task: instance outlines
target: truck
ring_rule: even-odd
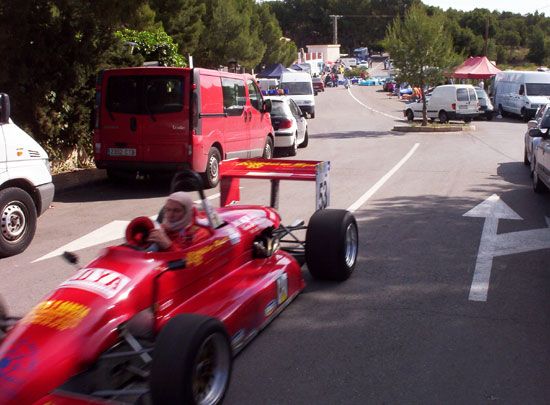
[[[37,218],[47,210],[54,198],[55,188],[52,181],[49,158],[46,152],[34,139],[15,124],[10,117],[11,110],[9,95],[0,92],[0,238],[0,257],[6,257],[21,253],[28,247],[34,237],[37,225]]]

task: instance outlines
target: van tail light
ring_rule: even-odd
[[[456,110],[456,103],[452,103],[451,108],[453,109],[451,110]]]
[[[291,128],[293,123],[292,120],[286,119],[282,119],[279,124],[279,129],[286,129]]]

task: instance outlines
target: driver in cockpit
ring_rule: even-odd
[[[148,242],[156,243],[161,251],[176,251],[184,249],[188,247],[193,243],[195,231],[193,224],[195,212],[192,199],[187,192],[180,191],[169,195],[163,207],[163,217],[159,228],[151,230],[148,238]]]

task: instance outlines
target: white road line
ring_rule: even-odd
[[[368,106],[356,98],[351,91],[351,88],[349,88],[348,91],[352,98],[361,105],[369,110],[373,111],[374,112],[396,120],[400,120],[404,117],[399,117],[393,116],[377,110],[373,108]]]
[[[364,194],[355,202],[349,207],[347,209],[348,211],[353,212],[357,210],[360,207],[376,193],[391,177],[394,174],[401,168],[414,153],[420,144],[416,143],[408,153],[387,173],[374,185]]]

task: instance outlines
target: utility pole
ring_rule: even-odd
[[[340,15],[329,15],[329,17],[333,18],[333,31],[334,29],[333,36],[333,42],[334,44],[338,44],[338,40],[337,23],[338,18],[342,18],[344,16]]]

